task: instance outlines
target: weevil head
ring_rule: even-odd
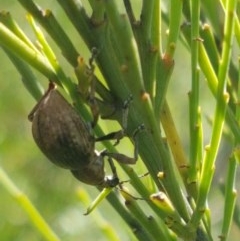
[[[116,187],[119,183],[119,178],[116,176],[105,176],[104,181],[101,185],[98,186],[100,187]]]

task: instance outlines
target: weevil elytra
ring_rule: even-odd
[[[95,150],[95,142],[110,139],[115,139],[117,144],[124,135],[124,130],[117,131],[103,137],[95,139],[90,125],[88,125],[75,109],[71,106],[57,90],[55,85],[50,81],[49,88],[37,104],[30,113],[28,117],[31,122],[32,120],[32,132],[34,140],[40,149],[50,161],[60,167],[69,169],[78,180],[87,184],[102,187],[113,187],[119,184],[119,182],[114,165],[112,161],[112,158],[122,163],[129,164],[135,164],[138,155],[137,152],[137,144],[134,153],[134,157],[129,157],[119,153],[110,153],[106,151],[100,152],[100,153]],[[107,156],[113,173],[112,177],[105,176],[104,167],[104,157]],[[136,130],[133,138],[135,138],[137,132]],[[125,109],[127,109],[127,104],[125,104]]]

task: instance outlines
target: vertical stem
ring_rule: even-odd
[[[236,188],[235,190],[235,185],[237,166],[237,161],[235,155],[233,154],[229,159],[227,176],[225,188],[224,192],[225,194],[224,213],[223,218],[222,229],[220,237],[220,240],[223,241],[227,240],[227,239],[232,221],[237,195]]]
[[[169,56],[166,58],[171,59],[172,59],[175,52],[177,40],[178,39],[181,22],[181,16],[182,12],[183,2],[182,0],[172,0],[171,3],[170,11],[169,26],[169,33],[165,55]]]
[[[196,208],[192,216],[191,220],[190,225],[197,227],[204,212],[206,208],[206,202],[212,180],[213,175],[214,171],[214,165],[222,134],[223,126],[225,118],[226,108],[227,110],[228,95],[225,91],[227,80],[227,71],[229,66],[230,60],[231,47],[233,36],[233,20],[234,14],[233,14],[236,2],[236,0],[230,1],[227,2],[226,12],[224,30],[224,39],[222,55],[220,63],[218,78],[217,101],[214,117],[213,125],[213,129],[211,138],[210,145],[205,148],[205,154],[204,156],[200,179],[199,194],[196,205]]]
[[[233,218],[237,194],[235,187],[236,177],[236,173],[238,165],[239,158],[239,150],[238,143],[235,139],[235,151],[234,149],[232,155],[230,158],[228,164],[228,169],[225,188],[224,191],[225,196],[224,209],[222,228],[221,234],[220,237],[222,241],[223,241],[227,240]],[[236,108],[236,118],[238,122],[239,124],[240,122],[240,108],[239,103],[237,103]],[[238,100],[240,97],[240,83],[239,85],[240,77],[240,73],[239,71],[238,78],[238,87],[237,92]],[[239,68],[240,66],[240,58],[239,60]]]
[[[189,94],[190,107],[189,111],[190,117],[190,156],[189,181],[188,179],[189,184],[195,184],[195,190],[196,188],[196,183],[198,179],[198,173],[200,168],[199,153],[199,145],[200,147],[199,138],[199,131],[201,130],[198,115],[199,117],[199,76],[198,61],[199,35],[199,30],[200,8],[200,1],[196,0],[191,2],[191,27],[192,25],[191,32],[191,60],[192,82],[192,86],[191,91]],[[196,199],[196,190],[192,194]]]

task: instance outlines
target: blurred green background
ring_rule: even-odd
[[[68,171],[58,168],[49,162],[40,152],[32,139],[31,130],[31,124],[27,119],[27,115],[35,104],[34,100],[22,85],[20,76],[3,51],[0,48],[0,60],[1,64],[0,75],[0,164],[11,178],[30,199],[62,240],[70,241],[81,240],[94,240],[99,241],[107,239],[99,228],[98,218],[96,218],[97,212],[88,216],[82,216],[88,206],[81,203],[77,197],[76,190],[82,188],[94,199],[99,192],[94,188],[78,182]],[[188,92],[190,88],[190,55],[179,42],[176,54],[174,72],[170,84],[168,96],[171,109],[182,140],[187,152],[189,136],[188,123]],[[21,209],[4,188],[0,184],[0,240],[27,241],[44,240],[29,220],[25,212]],[[218,188],[219,179],[225,178],[226,166],[230,152],[230,147],[227,140],[222,142],[222,147],[219,154],[214,181],[215,184],[209,204],[213,215],[213,232],[215,239],[219,233],[223,207],[222,196]],[[40,0],[41,6],[51,9],[70,35],[73,42],[85,59],[89,59],[89,53],[57,3],[53,0]],[[122,240],[135,240],[130,231],[107,202],[103,201],[98,209],[106,221],[110,223]],[[17,1],[11,0],[6,1],[0,0],[0,10],[10,11],[20,26],[34,42],[35,38],[25,17],[26,12]],[[201,86],[201,101],[204,120],[204,137],[207,144],[209,140],[210,127],[205,117],[212,117],[215,102],[208,90],[202,77]],[[48,38],[67,74],[73,77],[73,70],[63,60],[59,51],[52,41]],[[233,227],[231,237],[232,241],[239,240],[240,232]],[[47,82],[44,77],[36,73],[44,87],[47,88]],[[135,168],[142,174],[141,164]],[[123,151],[129,145],[124,143]],[[114,123],[111,128],[116,128]],[[131,147],[128,153],[132,153]]]

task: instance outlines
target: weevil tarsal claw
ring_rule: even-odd
[[[91,69],[94,69],[95,67],[93,63],[96,59],[99,53],[99,50],[95,47],[94,46],[91,50],[92,55],[91,56],[89,60],[89,65]]]

